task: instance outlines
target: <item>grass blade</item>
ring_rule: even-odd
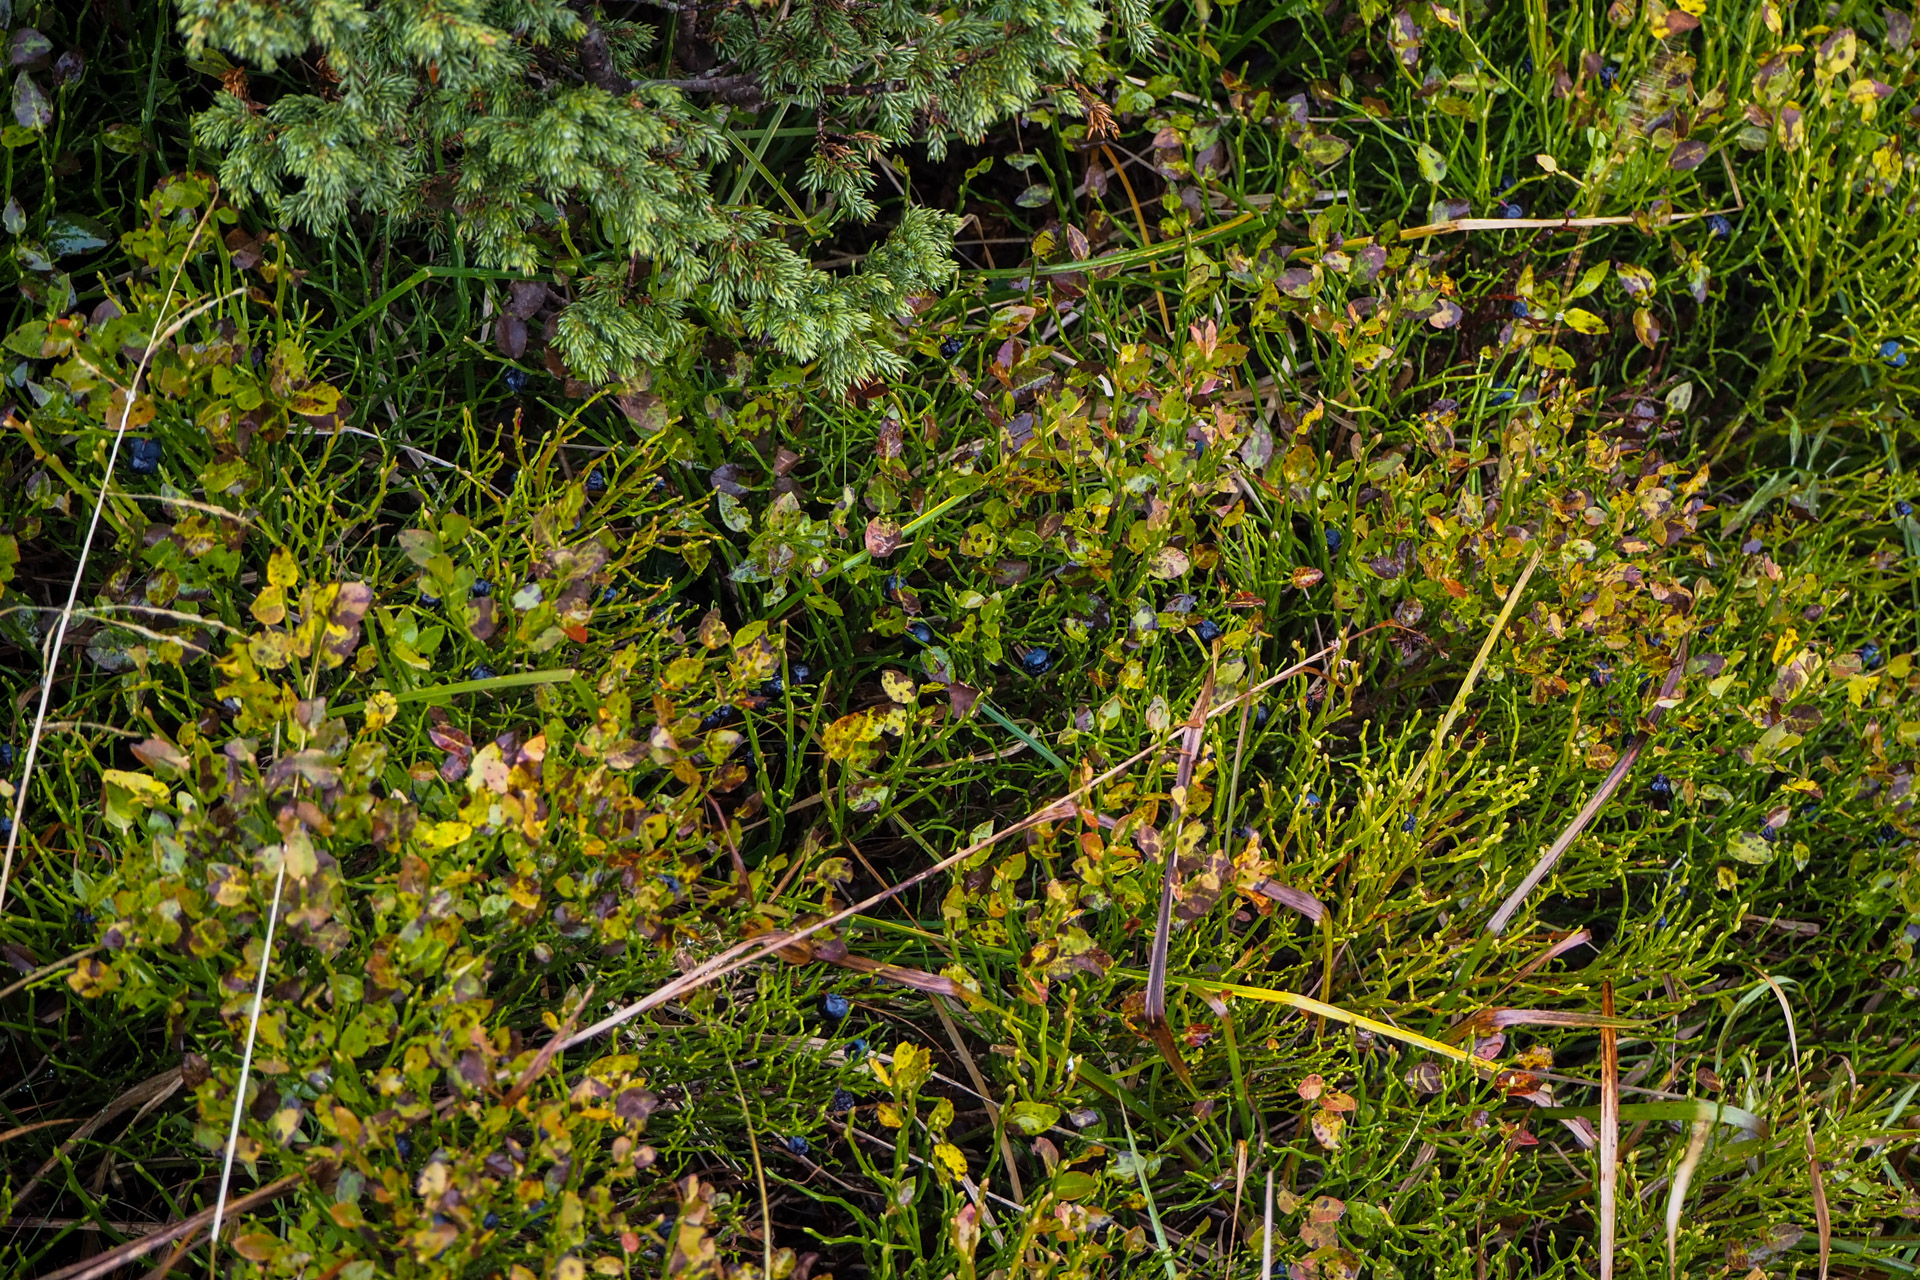
[[[1677,1276],[1677,1239],[1680,1221],[1692,1177],[1704,1153],[1712,1127],[1706,1120],[1696,1120],[1692,1126],[1689,1144],[1672,1176],[1665,1223],[1670,1276]]]
[[[1407,796],[1416,796],[1422,791],[1450,731],[1471,694],[1479,677],[1512,616],[1526,586],[1540,561],[1542,550],[1536,549],[1512,587],[1508,590],[1501,610],[1432,736],[1429,746],[1404,788]]]
[[[1587,802],[1488,921],[1485,932],[1496,935],[1502,933],[1529,895],[1550,872],[1559,859],[1589,824],[1624,779],[1651,736],[1651,728],[1638,734]],[[1671,698],[1677,690],[1686,662],[1687,650],[1684,640],[1662,685],[1660,701]],[[1665,709],[1657,705],[1647,718],[1655,725]]]
[[[1772,975],[1762,973],[1762,979],[1771,989],[1782,1010],[1786,1023],[1798,1096],[1801,1124],[1808,1163],[1819,1245],[1819,1280],[1826,1280],[1829,1273],[1832,1244],[1831,1214],[1808,1108],[1801,1057],[1798,1047],[1795,1019],[1784,989]]]
[[[1600,1033],[1601,1096],[1598,1132],[1598,1239],[1600,1280],[1613,1280],[1616,1229],[1620,1101],[1617,1031],[1612,1026],[1604,1026]],[[1601,989],[1602,1013],[1610,1018],[1614,1012],[1613,988],[1610,981],[1604,981]]]
[[[1173,811],[1167,834],[1161,835],[1163,874],[1156,927],[1151,950],[1144,1010],[1146,1024],[1162,1053],[1182,1081],[1191,1084],[1189,1073],[1172,1039],[1166,1016],[1166,987],[1171,928],[1171,914],[1178,875],[1178,850],[1187,810],[1187,798],[1215,687],[1211,670],[1180,733],[1179,757],[1173,794]]]

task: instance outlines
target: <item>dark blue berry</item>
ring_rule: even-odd
[[[1263,704],[1255,707],[1252,717],[1252,725],[1256,730],[1264,728],[1270,717],[1270,709],[1267,705]]]
[[[1778,829],[1767,823],[1760,828],[1759,835],[1765,841],[1771,843],[1777,842],[1781,836]]]
[[[490,597],[493,592],[493,586],[489,580],[482,578],[474,580],[470,588],[470,596],[476,598]]]
[[[800,686],[811,683],[811,667],[804,663],[792,663],[789,669],[788,676],[789,685]]]
[[[1907,362],[1907,356],[1899,342],[1893,339],[1886,339],[1879,346],[1879,357],[1888,365],[1895,368],[1904,368]]]
[[[0,814],[0,839],[8,836],[13,830],[14,825],[11,817],[4,814]]]
[[[846,1047],[847,1055],[850,1061],[857,1061],[864,1057],[869,1051],[868,1043],[862,1038],[856,1038],[848,1042]]]
[[[684,887],[677,877],[669,873],[660,873],[655,877],[659,882],[665,885],[676,899],[684,896]]]
[[[481,681],[495,678],[496,674],[493,668],[484,664],[475,665],[470,671],[468,678],[473,681]]]
[[[1489,403],[1496,406],[1512,401],[1516,397],[1513,389],[1503,384],[1496,384],[1495,391]]]
[[[806,1139],[797,1135],[783,1137],[780,1142],[789,1152],[797,1156],[804,1157],[808,1155],[810,1147]]]
[[[1655,775],[1648,785],[1649,802],[1654,809],[1661,812],[1670,812],[1674,793],[1673,783],[1661,772]]]
[[[1510,310],[1511,315],[1517,319],[1527,319],[1530,313],[1527,303],[1521,300],[1517,300],[1512,303]]]
[[[489,1212],[483,1217],[482,1224],[484,1229],[491,1230],[498,1227],[500,1220],[499,1215],[493,1212]]]
[[[403,1160],[411,1158],[411,1141],[403,1135],[395,1138],[396,1150]]]
[[[418,594],[418,602],[421,607],[427,609],[438,609],[442,603],[441,599],[423,591]]]
[[[898,572],[887,576],[884,581],[882,593],[884,598],[890,602],[897,602],[901,591],[905,585],[902,577]]]
[[[1051,667],[1052,657],[1050,651],[1045,648],[1036,646],[1026,650],[1020,659],[1021,668],[1029,675],[1037,677],[1045,673]]]
[[[1712,214],[1706,220],[1709,231],[1714,238],[1723,239],[1730,239],[1732,232],[1732,226],[1727,218],[1719,214]]]
[[[850,1003],[845,996],[837,992],[829,992],[821,1000],[821,1011],[823,1016],[830,1021],[838,1021],[844,1019],[850,1012]]]
[[[1328,528],[1325,532],[1325,542],[1329,551],[1336,553],[1341,549],[1343,538],[1341,531],[1336,528]]]
[[[925,623],[916,621],[907,626],[907,634],[922,645],[932,645],[935,641],[934,634]]]
[[[153,475],[157,473],[162,457],[162,445],[156,440],[135,436],[126,442],[129,469],[136,475]]]
[[[536,1218],[542,1215],[546,1208],[544,1198],[531,1203],[528,1207],[530,1218]]]
[[[15,747],[10,743],[0,743],[0,768],[11,769],[15,762],[16,756]]]
[[[700,721],[699,728],[701,732],[710,732],[733,723],[741,718],[741,714],[735,706],[723,705],[707,715]]]
[[[957,358],[965,350],[965,340],[958,336],[949,336],[940,343],[940,352],[942,357],[951,361]]]
[[[585,481],[585,488],[588,493],[593,494],[604,492],[607,486],[606,478],[600,469],[594,468],[587,475]]]
[[[529,380],[527,373],[515,368],[510,368],[505,371],[504,382],[509,392],[516,395],[522,392],[528,384]]]
[[[835,1114],[843,1114],[851,1111],[859,1104],[854,1095],[841,1088],[836,1088],[829,1106],[829,1112]]]
[[[1599,74],[1599,78],[1603,86],[1610,89],[1614,86],[1619,74],[1619,68],[1617,64],[1607,62],[1602,68]]]
[[[1602,662],[1595,665],[1592,669],[1590,679],[1595,686],[1604,688],[1612,682],[1614,674],[1610,664]]]
[[[603,605],[609,605],[618,601],[622,593],[618,587],[610,586],[604,588],[598,602]]]
[[[781,675],[775,674],[762,684],[760,690],[761,694],[768,697],[777,697],[784,691],[785,683]]]
[[[1417,828],[1417,817],[1410,815],[1402,823],[1401,830],[1405,833],[1411,834],[1415,832]]]
[[[1903,499],[1897,501],[1894,505],[1894,510],[1896,515],[1903,518],[1912,515],[1914,509],[1912,504],[1908,501]]]
[[[1530,53],[1522,56],[1520,64],[1520,71],[1523,76],[1531,77],[1534,73],[1535,69],[1535,64]]]
[[[1204,645],[1210,645],[1221,637],[1223,632],[1220,626],[1211,619],[1202,619],[1195,627],[1196,638]]]
[[[1861,646],[1857,652],[1862,662],[1863,668],[1870,671],[1878,669],[1884,665],[1885,658],[1879,646],[1873,642],[1868,642]]]
[[[1503,201],[1498,206],[1499,216],[1506,219],[1517,219],[1525,216],[1525,207],[1520,203]]]
[[[90,926],[96,922],[96,915],[89,909],[81,908],[75,914],[75,921],[82,926]]]
[[[1321,800],[1317,793],[1311,790],[1302,792],[1301,802],[1304,807],[1311,808],[1316,808],[1320,806]]]

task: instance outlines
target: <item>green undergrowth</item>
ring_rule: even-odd
[[[891,333],[907,372],[843,395],[719,318],[639,379],[595,386],[541,344],[573,287],[563,266],[489,273],[369,221],[322,241],[262,225],[225,203],[186,130],[204,85],[156,7],[129,8],[66,89],[29,57],[50,117],[6,134],[13,268],[0,563],[11,807],[35,718],[39,671],[100,493],[105,496],[0,908],[4,1273],[50,1275],[213,1206],[243,1076],[231,1195],[273,1188],[171,1262],[265,1276],[1181,1277],[1599,1275],[1606,1216],[1615,1275],[1911,1275],[1920,1265],[1914,1141],[1920,1096],[1920,858],[1910,806],[1920,731],[1920,544],[1905,352],[1914,332],[1909,24],[1866,8],[1352,9],[1242,4],[1161,11],[1156,66],[1104,87],[1115,136],[1042,106],[963,166],[907,165],[962,218],[959,282]],[[1510,914],[1502,905],[1626,756],[1626,779]],[[1157,913],[1173,859],[1164,1032],[1148,1016]],[[713,975],[701,965],[754,943],[771,953]],[[51,5],[15,13],[80,47]],[[137,121],[104,81],[145,86]]]

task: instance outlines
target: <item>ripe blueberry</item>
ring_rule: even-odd
[[[129,467],[136,475],[153,475],[157,473],[162,457],[162,447],[159,441],[148,438],[135,437],[127,440],[128,460]]]

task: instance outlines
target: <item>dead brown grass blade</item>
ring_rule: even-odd
[[[215,1214],[211,1206],[195,1214],[101,1254],[42,1275],[38,1280],[97,1280],[175,1241],[188,1241],[210,1225]],[[286,1175],[226,1204],[227,1213],[239,1214],[269,1202],[311,1177],[318,1177],[331,1170],[332,1165],[322,1160],[295,1174]]]
[[[1639,732],[1595,792],[1487,923],[1486,932],[1497,935],[1503,932],[1531,893],[1551,871],[1565,851],[1584,830],[1623,781],[1650,738],[1665,709],[1657,704],[1646,718],[1648,727]],[[1676,694],[1687,660],[1687,648],[1684,640],[1662,684],[1659,701],[1664,702]]]
[[[119,1116],[137,1108],[143,1112],[172,1094],[182,1084],[181,1071],[176,1067],[134,1085],[116,1098],[67,1138],[24,1184],[14,1199],[16,1209],[25,1204],[44,1179],[73,1148]]]
[[[0,1145],[9,1141],[45,1129],[79,1122],[75,1118],[49,1120],[20,1126],[0,1134]]]
[[[1190,1075],[1174,1041],[1166,1018],[1166,985],[1172,909],[1178,878],[1178,850],[1187,812],[1187,798],[1213,698],[1214,675],[1211,669],[1180,732],[1178,762],[1172,796],[1172,814],[1167,831],[1161,835],[1163,878],[1144,1003],[1144,1019],[1149,1032],[1165,1058],[1183,1082],[1191,1084]]]
[[[1327,912],[1325,905],[1311,893],[1282,884],[1272,879],[1265,879],[1257,887],[1258,892],[1272,900],[1290,908],[1317,925],[1325,919]]]
[[[1444,1038],[1454,1043],[1468,1035],[1482,1035],[1517,1026],[1576,1028],[1604,1028],[1615,1030],[1640,1025],[1635,1020],[1618,1018],[1606,1014],[1499,1007],[1479,1010],[1449,1028]]]
[[[1015,1200],[1024,1203],[1024,1194],[1011,1144],[1000,1122],[1000,1109],[993,1097],[973,1055],[964,1043],[958,1027],[942,999],[936,997],[930,1001],[961,1063],[998,1134],[1000,1151],[1008,1172],[1009,1181]]]
[[[1600,1077],[1601,1095],[1598,1140],[1598,1212],[1599,1280],[1613,1280],[1616,1231],[1620,1090],[1617,1031],[1609,1024],[1600,1030]],[[1602,1015],[1611,1020],[1614,1013],[1614,999],[1611,981],[1605,981],[1601,987]]]
[[[556,1055],[566,1047],[567,1036],[588,1004],[595,989],[595,984],[590,984],[581,998],[557,1030],[555,1035],[546,1042],[516,1080],[503,1100],[505,1106],[512,1107],[523,1097],[534,1082],[546,1069]]]
[[[969,845],[892,886],[799,929],[758,936],[739,943],[602,1020],[567,1037],[558,1047],[564,1050],[606,1032],[725,975],[872,909],[902,892],[946,872],[978,852],[1041,823],[1073,814],[1073,802],[1121,775],[1167,746],[1167,739],[1161,738],[1021,819]],[[1334,642],[1206,712],[1209,719],[1235,710],[1245,701],[1311,668],[1313,664],[1349,642],[1396,624],[1378,624],[1344,640]]]

